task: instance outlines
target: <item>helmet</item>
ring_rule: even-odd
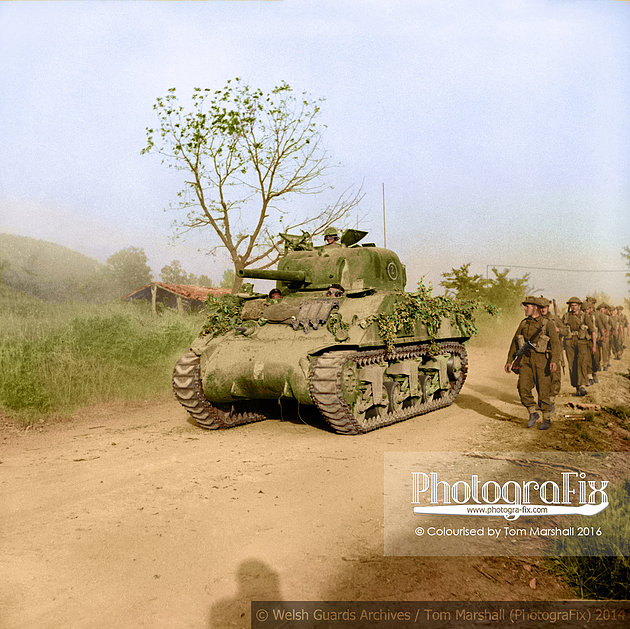
[[[583,303],[581,299],[579,297],[573,296],[569,298],[566,303],[568,304],[572,303],[576,303],[581,305]]]
[[[532,304],[530,305],[540,305],[539,302],[538,298],[533,296],[528,296],[523,300],[522,305]]]
[[[339,238],[338,232],[336,228],[332,227],[327,227],[324,233],[324,239],[329,236],[333,236],[334,237]]]
[[[541,307],[548,307],[551,303],[551,301],[543,296],[540,296],[538,299],[539,304],[537,304]]]

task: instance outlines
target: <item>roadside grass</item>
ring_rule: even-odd
[[[5,414],[25,424],[41,421],[51,416],[69,413],[84,405],[104,401],[143,399],[169,391],[171,371],[178,355],[184,353],[203,325],[203,314],[180,315],[169,310],[154,316],[147,304],[112,303],[104,306],[72,303],[56,304],[42,301],[2,288],[0,294],[0,406]]]
[[[575,527],[582,526],[594,531],[601,530],[601,535],[590,535],[586,537],[569,536],[557,540],[549,560],[551,570],[563,578],[580,598],[626,600],[630,599],[630,538],[630,481],[626,480],[623,484],[608,491],[609,506],[596,516],[584,517],[574,523]]]

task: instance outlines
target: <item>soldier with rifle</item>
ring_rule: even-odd
[[[592,360],[591,355],[597,351],[596,336],[596,329],[581,309],[582,300],[577,297],[570,297],[568,301],[568,312],[563,315],[563,323],[567,327],[568,335],[565,339],[565,348],[571,381],[571,385],[575,387],[577,396],[586,396],[586,387],[588,383],[588,373],[591,369]]]
[[[617,312],[620,319],[620,358],[623,354],[623,352],[626,347],[626,339],[630,331],[630,327],[628,319],[624,312],[623,306],[617,306]]]
[[[601,343],[599,355],[600,361],[600,367],[603,371],[607,371],[610,366],[610,346],[611,324],[609,313],[609,306],[604,301],[597,306],[597,310],[604,329],[601,338]]]
[[[551,373],[551,391],[552,413],[555,408],[555,397],[560,393],[562,376],[565,372],[565,365],[564,354],[562,345],[563,339],[567,333],[561,319],[558,315],[556,300],[552,299],[553,303],[554,313],[549,312],[550,301],[541,295],[539,299],[543,305],[541,309],[541,316],[547,318],[555,328],[559,339],[559,361],[562,371],[559,369]]]
[[[595,330],[595,344],[587,351],[588,359],[586,360],[587,380],[587,387],[599,382],[597,375],[599,368],[599,363],[597,359],[597,339],[598,333],[595,308],[596,300],[595,298],[587,296],[581,306],[585,316],[585,321],[588,327]]]
[[[536,297],[528,297],[522,302],[526,316],[520,323],[512,340],[504,371],[517,373],[519,377],[517,386],[521,402],[527,408],[529,415],[527,427],[532,428],[542,416],[543,420],[538,430],[548,430],[551,425],[552,403],[551,399],[552,393],[551,374],[556,372],[560,358],[560,343],[555,326],[546,318],[541,316],[541,311],[544,306],[542,301]],[[531,391],[536,388],[538,401],[536,401]]]

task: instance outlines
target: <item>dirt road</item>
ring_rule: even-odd
[[[359,437],[340,436],[296,419],[263,422],[225,431],[205,432],[190,424],[181,406],[167,398],[157,403],[101,406],[84,410],[66,422],[27,432],[5,427],[0,456],[0,626],[6,628],[248,627],[249,600],[302,600],[551,599],[570,595],[534,562],[502,558],[383,558],[383,452],[388,451],[457,451],[484,450],[523,451],[557,441],[561,422],[547,432],[524,429],[524,411],[517,401],[514,376],[502,373],[503,352],[472,348],[468,381],[454,406]]]

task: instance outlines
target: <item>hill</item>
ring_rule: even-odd
[[[13,289],[48,301],[90,300],[85,288],[104,265],[95,260],[73,250],[51,242],[27,237],[8,234],[0,234],[0,270],[2,283]]]

